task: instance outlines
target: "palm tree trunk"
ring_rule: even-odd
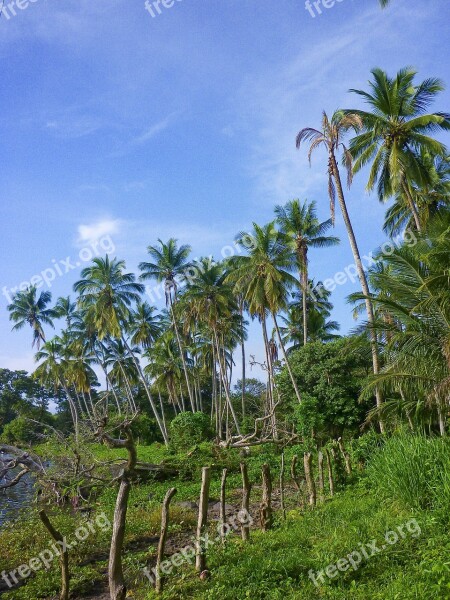
[[[412,214],[415,222],[416,227],[418,232],[421,233],[422,231],[419,215],[416,205],[407,184],[404,180],[402,183],[402,187],[405,195]]]
[[[225,392],[227,402],[229,406],[238,435],[241,435],[239,424],[230,398],[226,377],[223,366],[222,361],[220,354],[220,350],[217,333],[215,329],[213,329],[214,340],[215,342],[217,355],[218,355],[219,368],[221,377]]]
[[[173,308],[173,303],[172,296],[173,295],[169,294],[170,305],[172,320],[172,322],[176,336],[179,348],[181,360],[182,360],[184,374],[185,376],[188,393],[191,405],[192,406],[194,405],[192,389],[191,388],[185,357],[177,324],[176,319]]]
[[[300,404],[302,402],[300,393],[291,368],[285,349],[281,336],[278,324],[275,313],[271,313],[273,318],[279,342],[283,355],[290,378],[295,391],[296,396]]]
[[[270,354],[265,315],[263,315],[262,320],[262,325],[265,348],[266,353],[266,357],[268,368],[268,386],[267,390],[268,396],[268,413],[272,412],[275,404],[274,396],[273,381],[273,371],[272,360]],[[272,431],[274,439],[278,439],[278,433],[277,429],[276,416],[274,411],[272,418]]]
[[[330,158],[333,169],[333,175],[335,180],[339,203],[348,235],[356,267],[362,290],[364,295],[368,321],[370,329],[371,346],[373,370],[374,375],[378,375],[380,370],[377,337],[373,328],[374,322],[374,313],[372,303],[369,297],[370,292],[367,280],[361,259],[356,239],[346,205],[340,174],[334,153],[330,150]],[[375,394],[376,394],[376,402],[378,409],[381,409],[383,402],[380,391],[377,387]],[[379,422],[381,433],[385,433],[385,426],[381,417]]]
[[[133,361],[138,372],[140,378],[145,390],[151,407],[154,415],[164,439],[164,443],[168,446],[169,440],[167,434],[164,427],[160,416],[155,405],[149,388],[144,374],[138,360],[136,358],[124,336],[122,338],[123,342],[129,353]]]

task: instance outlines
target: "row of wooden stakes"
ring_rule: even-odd
[[[335,480],[332,461],[337,459],[336,450],[333,446],[331,450],[325,449],[324,453],[319,450],[317,459],[318,476],[316,481],[313,470],[313,454],[305,451],[303,458],[304,476],[298,476],[297,472],[298,456],[294,456],[291,463],[291,477],[297,490],[302,493],[306,487],[309,506],[313,507],[325,501],[325,472],[324,463],[326,459],[329,494],[333,498],[335,491]],[[195,567],[201,579],[206,579],[209,575],[206,564],[206,549],[202,540],[207,527],[210,485],[211,479],[211,467],[203,467],[195,544]],[[273,482],[270,467],[265,463],[262,467],[262,493],[259,508],[259,520],[261,529],[266,532],[273,527],[273,517],[272,500]],[[166,493],[162,506],[161,530],[157,553],[155,588],[158,593],[162,592],[164,579],[160,566],[164,558],[165,546],[169,524],[169,510],[170,502],[177,492],[176,488],[171,488]],[[242,478],[242,506],[241,510],[243,514],[250,515],[250,498],[252,487],[249,478],[247,464],[242,462],[240,466]],[[219,518],[222,541],[225,542],[226,533],[226,486],[228,470],[224,469],[222,473],[220,492],[220,511]],[[283,452],[281,459],[279,483],[280,505],[283,518],[286,518],[285,497],[285,460]],[[341,437],[336,443],[344,462],[345,470],[348,475],[352,475],[352,468],[349,454],[345,450]],[[247,542],[250,538],[250,523],[247,519],[240,527],[242,539]]]

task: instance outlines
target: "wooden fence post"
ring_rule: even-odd
[[[157,553],[157,559],[155,577],[155,590],[159,595],[163,589],[164,580],[160,570],[160,566],[164,556],[165,545],[166,541],[169,522],[169,506],[172,498],[177,492],[176,488],[170,488],[167,492],[163,501],[161,521],[161,530]]]
[[[329,484],[330,496],[333,497],[334,495],[334,482],[333,471],[330,453],[328,449],[325,450],[326,454],[327,464],[328,476]]]
[[[228,469],[224,468],[222,474],[220,493],[220,522],[221,528],[220,535],[221,533],[222,542],[225,543],[226,535],[225,529],[226,519],[226,513],[225,509],[226,501],[226,488],[227,470]]]
[[[281,455],[280,478],[280,506],[282,513],[283,519],[286,519],[286,513],[284,497],[284,480],[285,462],[285,458],[284,453],[283,451]]]
[[[264,464],[262,467],[262,501],[260,507],[260,521],[262,530],[266,531],[272,528],[273,522],[273,516],[271,503],[272,489],[272,482],[269,464]]]
[[[339,449],[343,458],[345,462],[345,469],[347,474],[351,476],[352,475],[352,471],[351,460],[349,455],[347,451],[345,450],[342,438],[340,436],[337,441],[338,441],[338,443]]]
[[[323,453],[319,450],[318,457],[318,478],[319,498],[320,502],[324,502],[325,500],[324,487],[324,458]]]
[[[243,484],[242,509],[248,517],[249,514],[250,506],[250,501],[251,485],[249,481],[247,465],[245,463],[241,463],[240,467],[242,476]],[[249,540],[250,536],[250,527],[248,521],[242,523],[241,528],[241,535],[243,540],[245,541]]]
[[[204,467],[202,470],[202,477],[200,497],[196,539],[196,570],[201,573],[206,570],[206,550],[202,543],[201,538],[207,525],[208,507],[209,493],[211,474],[210,467]]]
[[[313,475],[312,458],[312,454],[308,452],[304,454],[304,462],[305,476],[308,489],[309,493],[309,502],[311,506],[316,506],[316,491],[314,479]]]

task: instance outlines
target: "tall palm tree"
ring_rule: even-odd
[[[53,387],[55,391],[60,390],[64,390],[69,406],[74,427],[75,436],[78,440],[79,422],[79,418],[76,404],[69,389],[70,385],[67,379],[68,368],[68,364],[65,358],[65,347],[60,338],[56,336],[51,340],[45,342],[43,346],[36,354],[35,358],[37,362],[41,361],[33,374],[34,377],[42,384],[49,387]]]
[[[230,271],[227,279],[233,282],[235,293],[242,293],[248,305],[250,314],[259,318],[262,324],[270,379],[273,383],[273,363],[270,350],[266,322],[266,312],[268,311],[273,319],[278,339],[285,361],[298,401],[302,400],[284,346],[278,324],[277,315],[287,304],[287,298],[288,290],[297,283],[295,279],[290,272],[294,266],[294,259],[291,249],[286,245],[284,236],[275,228],[275,223],[271,222],[263,227],[253,224],[252,243],[251,247],[243,243],[243,239],[248,239],[248,233],[240,233],[237,239],[243,247],[248,247],[248,256],[234,256],[229,259]]]
[[[426,163],[422,158],[425,152],[431,156],[446,156],[447,152],[445,146],[430,136],[432,132],[450,129],[450,115],[442,113],[426,114],[426,110],[444,86],[440,79],[430,78],[417,85],[414,81],[417,72],[410,68],[402,68],[393,79],[384,71],[376,67],[371,72],[374,79],[369,82],[370,92],[355,89],[349,90],[363,98],[371,108],[371,112],[360,110],[345,110],[346,115],[352,115],[361,121],[362,129],[350,142],[350,150],[355,160],[354,167],[355,174],[371,161],[372,165],[367,186],[368,191],[372,191],[376,185],[379,199],[383,201],[398,193],[404,195],[414,219],[416,229],[420,232],[422,228],[421,218],[412,191],[414,184],[420,187],[431,183],[431,175]]]
[[[15,323],[12,330],[20,330],[27,324],[32,328],[33,336],[32,347],[36,346],[39,351],[41,342],[45,342],[45,335],[43,327],[44,324],[53,327],[53,311],[47,307],[51,300],[51,293],[47,291],[43,292],[37,298],[37,290],[35,286],[31,286],[25,290],[16,293],[7,308],[10,314],[9,319]]]
[[[201,268],[196,276],[188,285],[184,298],[184,305],[188,318],[192,318],[197,322],[205,325],[211,333],[211,340],[218,358],[219,371],[228,406],[232,416],[238,435],[241,435],[239,423],[230,396],[230,382],[226,374],[225,360],[221,340],[227,331],[233,314],[239,311],[229,283],[224,283],[227,275],[223,266],[219,264],[207,265],[206,261],[201,262]]]
[[[300,286],[303,296],[303,338],[305,346],[308,340],[307,298],[308,294],[308,254],[309,248],[323,248],[339,244],[340,240],[336,237],[325,236],[326,231],[333,225],[330,219],[321,223],[317,218],[315,202],[306,202],[302,203],[298,200],[293,200],[282,206],[276,206],[275,212],[280,229],[287,236],[287,242],[296,254]]]
[[[182,279],[190,266],[188,259],[191,249],[189,245],[181,245],[179,248],[176,240],[172,238],[166,243],[159,239],[159,246],[148,246],[147,250],[153,262],[142,262],[138,265],[141,272],[140,279],[143,280],[155,279],[157,282],[164,283],[166,306],[170,307],[172,323],[176,336],[180,351],[187,388],[191,404],[194,405],[195,400],[192,390],[180,334],[178,325],[173,308],[176,301],[178,286],[177,280]]]
[[[103,258],[94,258],[91,265],[81,271],[82,279],[74,284],[74,290],[80,294],[79,299],[80,307],[86,311],[87,318],[91,319],[96,329],[99,340],[103,340],[107,336],[116,339],[122,340],[134,362],[151,407],[166,444],[168,443],[167,433],[152,397],[149,385],[139,362],[129,345],[126,337],[127,323],[130,317],[132,306],[140,301],[140,296],[144,291],[144,286],[136,282],[134,274],[125,272],[125,262],[107,257]]]
[[[347,177],[347,185],[351,185],[353,172],[352,155],[343,142],[343,138],[349,130],[358,131],[362,125],[361,118],[353,114],[346,114],[341,111],[335,111],[330,120],[325,112],[323,113],[322,126],[321,130],[310,128],[304,128],[297,134],[296,145],[299,149],[302,143],[310,141],[309,159],[316,148],[324,146],[328,154],[328,187],[332,220],[334,224],[334,211],[336,192],[346,228],[360,283],[365,299],[368,322],[373,324],[374,320],[373,307],[369,295],[369,289],[359,250],[346,204],[340,172],[336,157],[337,152],[342,151]],[[378,374],[380,369],[376,333],[371,331],[371,344],[373,369],[374,375]],[[381,394],[377,388],[376,393],[377,406],[381,407],[382,401]],[[380,419],[380,429],[384,433],[384,423]]]

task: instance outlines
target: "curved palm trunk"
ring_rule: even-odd
[[[169,294],[169,298],[172,318],[172,322],[176,336],[179,348],[181,360],[182,360],[183,369],[186,381],[187,388],[190,401],[193,412],[195,412],[194,407],[194,399],[190,383],[189,376],[186,363],[180,336],[173,308],[173,303],[172,296],[173,295]]]
[[[373,328],[374,322],[374,316],[373,307],[369,297],[370,292],[367,280],[362,263],[358,247],[346,205],[340,174],[334,153],[330,150],[330,159],[336,184],[337,193],[340,206],[347,232],[363,294],[366,297],[365,302],[368,322],[370,327],[371,346],[373,370],[374,375],[378,375],[380,370],[378,351],[378,346],[376,334]],[[382,397],[379,389],[376,389],[376,399],[377,407],[380,409],[383,403]],[[380,418],[379,424],[381,432],[385,432],[384,421]]]
[[[281,336],[277,320],[275,312],[271,314],[273,318],[279,342],[291,381],[294,388],[297,399],[300,404],[302,402],[300,393],[291,368],[285,349]]]
[[[414,219],[416,227],[418,232],[421,233],[422,231],[419,215],[416,205],[407,184],[404,180],[402,183],[402,187],[408,203],[410,209]]]

